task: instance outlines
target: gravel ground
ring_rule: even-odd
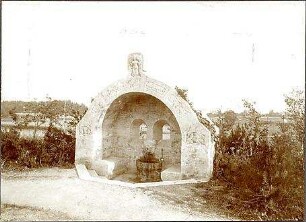
[[[158,188],[130,188],[100,183],[81,180],[77,177],[74,169],[43,169],[25,172],[6,172],[1,174],[1,203],[24,207],[24,210],[17,207],[8,210],[4,210],[1,216],[1,220],[6,220],[7,211],[13,212],[18,211],[16,218],[10,218],[13,220],[18,220],[19,216],[24,214],[28,215],[31,211],[35,211],[29,220],[33,220],[33,218],[44,218],[41,220],[60,220],[64,218],[67,220],[173,220],[232,220],[234,219],[222,214],[216,208],[207,206],[207,210],[203,210],[204,204],[201,211],[197,210],[199,208],[198,202],[191,191],[192,185],[177,186],[179,185],[156,187]],[[44,215],[50,218],[46,218],[41,217]],[[29,213],[25,213],[28,209]],[[26,216],[24,220],[28,220]]]
[[[53,211],[36,208],[28,207],[24,207],[13,205],[5,204],[1,204],[1,214],[0,221],[54,221],[75,220],[75,218],[72,218],[67,215],[60,212]]]

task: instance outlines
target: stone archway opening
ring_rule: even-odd
[[[133,140],[137,141],[142,140],[147,138],[147,126],[145,122],[141,119],[136,119],[132,121],[130,128],[130,138]]]
[[[159,120],[154,124],[153,129],[153,138],[158,141],[169,140],[171,139],[171,128],[169,124],[168,124],[166,120]]]
[[[134,92],[130,92],[120,96],[111,103],[105,115],[102,125],[102,159],[119,158],[121,162],[124,162],[128,172],[135,173],[136,171],[136,160],[142,155],[144,140],[155,140],[157,144],[156,148],[154,152],[157,158],[163,158],[164,162],[163,163],[165,168],[174,165],[180,165],[181,159],[181,131],[178,123],[174,115],[168,107],[161,101],[155,97],[146,93]]]

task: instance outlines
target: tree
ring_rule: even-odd
[[[228,111],[224,113],[219,112],[219,118],[218,125],[220,129],[219,142],[216,151],[216,174],[225,178],[236,186],[254,187],[252,189],[260,189],[260,185],[263,180],[262,175],[268,172],[268,160],[270,151],[267,138],[268,132],[267,127],[259,122],[261,114],[255,109],[255,103],[244,100],[243,101],[245,109],[244,113],[245,123],[236,123],[237,119],[238,119],[236,115],[233,111]],[[249,177],[253,177],[252,184],[246,179]],[[258,165],[262,168],[257,169]]]
[[[9,113],[9,116],[15,121],[18,130],[22,130],[23,128],[32,127],[34,132],[33,133],[34,138],[36,138],[37,130],[42,126],[46,127],[50,125],[53,126],[61,127],[61,121],[59,121],[59,117],[63,115],[73,117],[73,119],[69,118],[68,127],[74,128],[86,111],[87,109],[86,105],[74,103],[69,100],[67,101],[53,100],[49,97],[47,97],[47,101],[34,102],[34,101],[29,102],[15,101],[6,101],[1,103],[6,111],[3,114]]]
[[[28,105],[28,111],[30,111],[19,117],[18,117],[16,113],[11,110],[10,113],[13,119],[16,123],[19,130],[30,126],[33,127],[33,137],[35,140],[36,136],[37,130],[45,124],[52,125],[54,125],[59,115],[56,111],[56,107],[54,105],[54,101],[49,97],[47,97],[47,101],[45,102],[33,102]]]
[[[223,118],[224,116],[223,121],[223,126],[225,130],[229,130],[229,129],[233,128],[233,127],[238,119],[237,116],[237,115],[234,111],[230,110],[229,110],[225,112],[224,111]]]
[[[303,151],[304,133],[305,98],[302,90],[292,90],[290,94],[285,95],[285,102],[287,106],[286,110],[286,114],[290,121],[287,123],[279,124],[280,132],[273,135],[271,145],[271,153],[269,167],[269,173],[270,199],[270,203],[275,203],[267,205],[267,211],[275,215],[275,213],[287,215],[292,215],[299,220],[303,220],[304,206],[304,198],[303,200],[304,192],[304,155]],[[292,203],[296,203],[293,206]]]
[[[304,92],[303,90],[299,90],[293,89],[289,94],[285,95],[285,102],[287,106],[286,110],[286,114],[289,119],[291,123],[291,127],[293,134],[293,135],[301,144],[302,147],[304,143],[304,131],[305,111],[305,99]]]
[[[17,150],[19,136],[18,132],[14,130],[9,131],[11,132],[4,132],[0,134],[1,144],[1,159],[2,163],[1,164],[1,168],[2,168],[6,161],[9,160],[17,160],[18,158],[18,148]]]
[[[73,164],[74,162],[75,148],[75,139],[74,135],[69,135],[67,134],[62,130],[52,126],[49,126],[43,140],[44,142],[44,146],[42,152],[41,158],[41,162],[48,165],[49,166],[63,166],[67,164]]]
[[[69,128],[68,133],[69,134],[74,136],[75,134],[75,130],[76,130],[75,128],[78,123],[84,115],[86,113],[87,109],[87,108],[84,110],[80,110],[72,109],[71,111],[71,115],[73,118],[74,119],[70,120],[68,124],[69,124]]]

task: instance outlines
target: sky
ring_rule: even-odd
[[[43,100],[48,96],[54,99],[67,99],[88,105],[95,96],[111,83],[128,76],[127,59],[129,53],[140,52],[144,55],[144,69],[149,77],[163,82],[173,88],[177,86],[188,90],[188,96],[196,108],[208,113],[219,109],[223,111],[231,109],[237,112],[243,111],[242,99],[256,102],[256,107],[260,112],[281,111],[285,110],[284,94],[288,94],[292,88],[305,90],[305,2],[166,2],[71,2],[67,1],[53,2],[12,2],[4,1],[2,5],[2,41],[1,100]]]

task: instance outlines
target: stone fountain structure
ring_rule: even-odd
[[[130,172],[137,174],[140,180],[147,181],[137,170],[143,162],[143,141],[156,141],[154,155],[159,160],[153,168],[160,172],[160,179],[153,178],[148,180],[166,180],[203,179],[208,180],[212,177],[214,154],[214,133],[212,129],[216,129],[209,117],[205,115],[200,119],[188,102],[181,97],[176,90],[161,82],[147,76],[143,70],[143,56],[139,53],[131,53],[128,58],[128,65],[129,75],[125,78],[115,82],[103,90],[95,97],[86,113],[76,127],[76,140],[75,163],[95,172],[99,175],[111,179],[118,175]],[[159,168],[162,162],[162,169]]]

